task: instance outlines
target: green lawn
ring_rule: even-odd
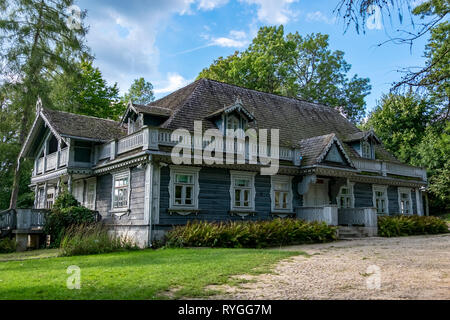
[[[264,272],[269,272],[275,263],[284,258],[303,253],[273,250],[239,249],[171,249],[151,250],[146,250],[87,256],[67,257],[55,257],[40,259],[32,259],[33,255],[28,254],[27,259],[20,261],[2,261],[2,257],[7,255],[0,255],[0,299],[150,299],[167,298],[164,293],[173,288],[180,288],[175,293],[174,298],[187,297],[204,297],[213,293],[204,289],[206,285],[229,283],[234,282],[229,276],[239,274],[254,274]],[[73,265],[80,267],[81,271],[81,289],[69,290],[66,285],[67,278],[71,275],[66,273],[68,267]],[[18,259],[17,254],[11,254],[8,259]],[[49,256],[57,253],[50,251]],[[44,252],[37,255],[45,256]]]

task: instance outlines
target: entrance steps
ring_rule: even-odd
[[[375,228],[375,233],[373,229],[373,228],[364,227],[358,226],[338,226],[338,238],[342,240],[348,240],[376,236],[376,230]]]

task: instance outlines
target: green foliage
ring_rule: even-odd
[[[347,76],[351,67],[344,59],[344,52],[329,50],[328,35],[313,34],[302,37],[298,32],[285,35],[283,26],[277,27],[262,27],[248,48],[244,51],[235,53],[226,58],[220,57],[210,66],[201,71],[198,78],[207,78],[261,91],[298,98],[331,106],[339,109],[352,121],[357,122],[364,114],[364,97],[370,93],[369,79],[353,76],[350,80]]]
[[[382,216],[378,217],[378,235],[384,237],[391,237],[415,235],[432,234],[449,233],[448,226],[444,220],[433,216],[420,216],[414,215],[410,216],[402,215],[396,216]]]
[[[112,252],[128,250],[137,250],[138,248],[129,238],[123,237],[119,237],[108,234],[108,228],[100,223],[95,224],[85,224],[73,225],[67,229],[62,238],[60,247],[62,256],[69,256],[84,255],[108,253]]]
[[[378,105],[370,115],[368,122],[365,125],[366,129],[373,128],[377,136],[382,140],[385,147],[389,150],[400,160],[408,163],[414,158],[416,153],[415,148],[422,140],[425,134],[425,130],[432,118],[432,111],[429,103],[424,99],[412,93],[404,95],[398,95],[392,94],[384,95]]]
[[[30,0],[2,0],[0,5],[0,58],[2,65],[1,82],[2,86],[0,95],[1,101],[0,142],[1,140],[0,155],[1,171],[8,171],[6,179],[0,178],[0,190],[4,198],[11,194],[12,206],[15,206],[18,194],[29,191],[28,187],[31,166],[19,167],[16,172],[17,157],[20,149],[23,145],[34,117],[36,101],[40,96],[45,106],[53,106],[49,96],[51,80],[62,72],[71,73],[76,72],[76,61],[84,54],[88,54],[88,50],[85,45],[85,36],[88,29],[82,24],[86,13],[81,11],[79,28],[69,28],[67,24],[70,13],[68,9],[73,4],[74,0],[56,0],[52,1]],[[5,206],[5,201],[2,197],[0,206]],[[10,186],[4,187],[4,183]]]
[[[118,119],[124,111],[126,107],[119,97],[119,89],[116,82],[112,87],[108,85],[101,72],[98,68],[94,67],[92,61],[85,58],[77,66],[77,72],[65,73],[57,77],[51,82],[52,90],[50,94],[51,99],[58,102],[58,108],[69,112],[98,117],[101,118]]]
[[[336,240],[336,228],[323,223],[314,222],[310,223],[300,220],[294,219],[275,219],[270,221],[244,222],[229,222],[211,223],[203,221],[189,222],[184,226],[178,226],[169,231],[166,237],[166,245],[169,247],[214,247],[237,248],[262,248],[289,245],[322,242],[327,242]]]
[[[80,204],[71,194],[64,190],[55,201],[51,211],[47,216],[45,222],[44,231],[46,234],[51,236],[52,246],[55,247],[59,246],[62,238],[64,234],[70,227],[83,224],[92,224],[96,222],[97,218],[96,212],[88,209],[80,205]]]
[[[123,98],[124,103],[128,103],[130,101],[137,104],[145,105],[155,100],[153,90],[153,86],[150,82],[144,81],[146,80],[142,77],[138,79],[135,79],[133,83],[128,91]]]
[[[11,253],[16,251],[16,243],[14,239],[4,238],[5,239],[0,239],[0,253]]]

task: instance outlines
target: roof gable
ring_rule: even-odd
[[[298,145],[300,149],[300,153],[302,157],[302,165],[305,166],[333,163],[354,167],[353,163],[342,145],[336,135],[334,133],[326,135],[319,136],[301,140]]]

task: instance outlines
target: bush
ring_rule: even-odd
[[[329,226],[325,223],[315,222],[311,223],[295,219],[276,219],[268,221],[246,222],[224,222],[220,223],[198,222],[189,222],[184,226],[179,226],[174,228],[167,233],[165,240],[167,247],[216,247],[239,248],[262,248],[278,246],[332,241],[337,239],[336,232],[336,227]]]
[[[110,235],[107,228],[102,223],[98,223],[94,224],[88,224],[74,225],[67,229],[61,240],[61,255],[66,256],[85,255],[106,253],[127,250],[135,250],[139,248],[128,238]]]
[[[16,251],[16,243],[14,239],[4,238],[5,239],[0,239],[0,253],[11,253]]]
[[[397,216],[382,216],[378,217],[378,235],[384,237],[390,237],[414,235],[433,234],[445,233],[449,232],[448,227],[445,221],[437,217],[430,216],[404,215],[399,215]]]
[[[58,247],[60,244],[61,238],[67,229],[75,225],[88,224],[94,223],[98,220],[97,213],[82,206],[80,204],[71,194],[65,190],[57,197],[50,213],[47,215],[44,227],[44,232],[51,236],[52,247]]]

